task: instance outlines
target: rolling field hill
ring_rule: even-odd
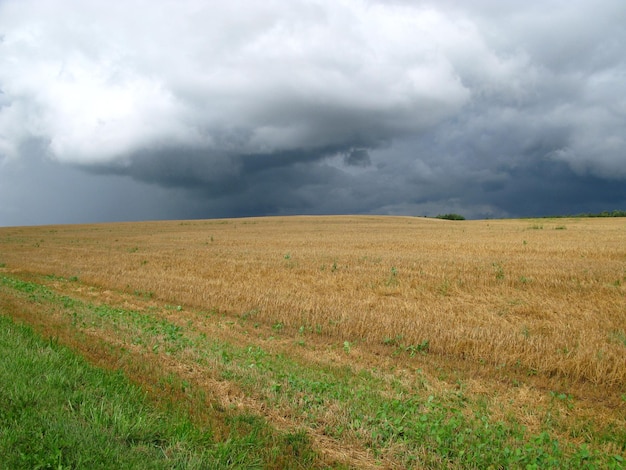
[[[186,415],[195,431],[209,433],[210,439],[192,441],[186,466],[226,468],[623,468],[626,455],[626,220],[621,218],[579,218],[461,221],[404,217],[337,216],[329,217],[280,217],[61,226],[0,228],[0,314],[67,348],[100,369],[118,371],[147,395],[152,407]],[[249,444],[230,448],[224,443],[245,441]],[[67,457],[66,466],[74,466],[76,457]]]

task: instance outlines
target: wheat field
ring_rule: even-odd
[[[0,229],[0,261],[6,270],[61,276],[101,288],[125,291],[191,308],[221,311],[230,315],[254,315],[255,321],[297,331],[314,331],[329,338],[362,345],[402,344],[407,347],[426,348],[432,354],[507,368],[521,368],[534,374],[562,377],[612,390],[622,390],[626,381],[626,223],[625,219],[560,219],[454,221],[406,217],[358,216],[284,217],[4,228]]]

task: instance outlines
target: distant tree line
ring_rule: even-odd
[[[539,218],[585,218],[608,217],[626,217],[626,211],[622,210],[614,210],[612,211],[604,211],[597,213],[584,213],[573,215],[562,215],[540,216]],[[440,214],[433,217],[439,219],[454,220],[467,220],[464,216],[454,213],[447,213],[445,214]],[[538,217],[529,217],[532,218],[536,218]]]
[[[626,211],[622,210],[614,210],[612,211],[605,211],[598,213],[583,213],[575,215],[561,215],[545,217],[543,218],[583,218],[606,217],[626,217]]]

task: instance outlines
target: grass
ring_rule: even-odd
[[[174,413],[167,414],[154,409],[146,402],[145,395],[139,388],[132,385],[119,373],[107,372],[91,367],[81,358],[53,340],[45,340],[36,336],[29,328],[17,325],[5,317],[0,317],[0,353],[3,358],[0,370],[0,379],[4,386],[0,390],[1,416],[0,452],[3,456],[2,468],[175,468],[200,468],[211,454],[200,449],[212,446],[211,432],[198,432],[188,421]]]
[[[430,219],[367,217],[293,218],[179,222],[42,228],[0,229],[0,308],[102,367],[122,370],[162,410],[177,402],[199,432],[209,432],[216,447],[228,442],[231,428],[245,428],[249,446],[269,450],[252,454],[251,461],[270,468],[319,466],[449,468],[621,468],[626,454],[626,380],[624,328],[624,225],[619,219],[567,220],[567,230],[547,219],[541,221],[542,230],[528,230],[528,221],[465,221],[458,225]]]
[[[261,416],[229,412],[222,413],[220,426],[201,426],[193,422],[179,403],[167,402],[167,407],[157,407],[149,398],[145,390],[129,381],[121,372],[104,370],[91,366],[83,358],[61,344],[54,338],[42,339],[28,327],[17,324],[5,316],[0,316],[0,383],[0,440],[1,468],[210,468],[283,468],[284,463],[304,467],[315,464],[315,457],[305,437],[299,434],[280,433],[270,427]],[[48,293],[30,284],[14,283],[14,287]],[[53,304],[60,300],[48,295],[46,302]],[[171,387],[180,381],[171,377],[167,381]]]

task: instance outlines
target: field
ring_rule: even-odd
[[[203,469],[208,458],[215,468],[328,468],[623,468],[626,455],[626,218],[580,218],[462,221],[401,217],[330,217],[285,217],[33,227],[0,228],[0,313],[79,354],[101,369],[119,371],[146,394],[157,410],[174,409],[188,417],[196,433],[208,432],[212,437],[183,446],[192,460],[176,460]],[[216,458],[213,450],[245,438],[257,450],[243,453],[237,445],[231,457]]]

